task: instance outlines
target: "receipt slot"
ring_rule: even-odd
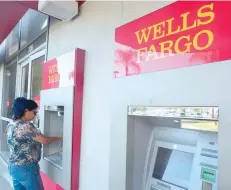
[[[71,172],[72,150],[72,139],[73,117],[73,91],[74,87],[65,87],[61,88],[51,89],[41,91],[40,114],[40,128],[44,135],[51,136],[62,136],[64,141],[59,141],[51,144],[43,145],[41,164],[41,169],[43,173],[44,173],[55,182],[65,189],[67,190],[71,189]]]
[[[142,107],[130,106],[128,113],[127,170],[127,179],[126,190],[214,190],[218,190],[218,107],[175,107],[171,108],[157,107]]]

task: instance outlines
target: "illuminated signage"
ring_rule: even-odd
[[[115,32],[115,44],[116,48],[115,52],[114,77],[119,77],[158,71],[211,63],[231,59],[231,53],[230,51],[231,45],[230,35],[231,31],[231,24],[230,20],[227,16],[231,7],[231,2],[225,1],[221,2],[217,1],[210,2],[202,1],[178,1],[138,19],[122,26],[117,28]]]

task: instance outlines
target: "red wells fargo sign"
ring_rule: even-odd
[[[211,63],[226,60],[231,58],[231,19],[229,16],[231,8],[231,2],[225,1],[221,2],[217,1],[208,2],[208,1],[179,1],[122,26],[116,29],[115,35],[116,49],[116,54],[114,68],[114,77],[118,77],[158,71]]]

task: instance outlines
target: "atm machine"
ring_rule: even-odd
[[[54,143],[43,146],[41,164],[41,169],[43,173],[44,173],[66,190],[70,190],[71,180],[71,173],[72,151],[72,137],[73,115],[73,102],[74,88],[72,85],[71,87],[67,87],[45,90],[41,91],[40,114],[40,127],[42,132],[47,136],[62,136],[64,140]]]
[[[77,190],[79,187],[79,173],[81,141],[82,111],[83,90],[84,72],[84,63],[85,51],[78,48],[44,63],[43,66],[43,79],[42,90],[40,91],[39,104],[39,127],[42,133],[47,136],[62,136],[64,141],[58,141],[54,143],[43,145],[40,166],[45,189],[49,189],[57,188],[65,190]]]
[[[176,130],[164,129],[160,129],[156,128],[153,137],[154,139],[150,139],[150,141],[154,141],[154,147],[152,151],[148,152],[147,157],[151,157],[151,162],[150,169],[148,173],[147,186],[143,189],[148,190],[213,190],[217,190],[217,182],[218,164],[217,160],[218,156],[216,135],[210,134],[201,134],[197,132],[191,132],[179,129],[183,131]],[[176,139],[180,137],[182,139]],[[144,173],[148,172],[146,170]]]
[[[218,144],[217,140],[218,136],[218,117],[217,112],[218,108],[215,108],[210,115],[203,115],[208,108],[190,108],[193,110],[199,110],[204,113],[187,113],[186,108],[161,108],[147,107],[142,110],[135,108],[135,112],[132,112],[130,107],[130,116],[133,116],[133,124],[140,123],[134,130],[140,133],[132,136],[141,137],[140,139],[134,139],[135,144],[143,144],[144,139],[148,138],[146,145],[138,147],[134,146],[134,152],[145,153],[142,149],[147,150],[143,160],[141,156],[134,158],[134,167],[140,167],[144,166],[143,173],[142,190],[218,190]],[[133,172],[133,179],[137,179],[141,177],[141,175]],[[139,189],[135,183],[132,188],[126,188],[129,189]],[[142,127],[147,128],[142,131]],[[162,122],[157,122],[158,120]]]

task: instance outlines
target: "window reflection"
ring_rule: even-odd
[[[22,68],[22,91],[21,96],[27,98],[28,92],[28,83],[29,69],[29,64],[28,64]]]
[[[218,130],[218,121],[202,120],[186,120],[182,119],[181,122],[181,128],[186,129],[198,130],[207,131],[217,132]]]
[[[135,106],[129,106],[128,110],[128,114],[131,115],[153,116],[162,117],[168,117],[187,118],[204,119],[211,120],[218,120],[219,114],[218,109],[219,111],[218,107],[163,107]]]
[[[6,54],[7,59],[8,58],[15,54],[19,49],[19,33],[20,25],[19,22],[11,32],[7,38]]]
[[[42,72],[43,64],[45,60],[45,56],[42,56],[38,58],[33,60],[32,63],[32,69],[31,86],[31,99],[33,99],[40,107],[40,92],[42,89]],[[37,114],[37,116],[33,122],[33,124],[37,127],[39,127],[39,114]]]
[[[5,47],[6,43],[5,44],[6,40],[4,40],[0,45],[0,64],[4,62],[5,58],[5,51],[6,45]]]
[[[31,94],[31,98],[35,100],[39,99],[41,88],[42,90],[42,71],[43,65],[45,58],[45,56],[41,56],[43,57],[40,57],[32,61],[32,79]]]
[[[11,118],[11,109],[12,103],[15,98],[16,80],[17,68],[17,64],[16,62],[12,64],[11,65],[4,68],[3,88],[2,101],[2,116],[4,117]]]
[[[0,139],[1,143],[0,152],[2,158],[7,162],[9,159],[10,153],[7,143],[7,134],[6,132],[7,126],[9,122],[2,120],[0,120],[0,136],[1,134]]]
[[[44,14],[31,9],[29,9],[22,19],[21,26],[21,36],[20,47],[21,49],[28,45],[30,43],[37,38],[46,31],[48,24],[48,16]]]

